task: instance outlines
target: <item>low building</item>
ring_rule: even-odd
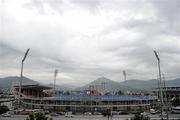
[[[47,97],[50,95],[46,92],[44,91],[49,90],[53,88],[47,86],[36,84],[34,85],[22,85],[21,88],[21,95],[27,97],[38,97],[36,98],[43,97]],[[14,86],[13,91],[14,94],[18,95],[19,89],[19,85],[15,85],[17,86]]]
[[[3,94],[3,90],[1,88],[0,91],[0,95]]]
[[[180,86],[168,86],[170,87],[165,87],[163,88],[163,92],[166,93],[166,96],[168,100],[171,100],[177,98],[175,99],[180,99]],[[162,96],[165,97],[165,95]]]
[[[162,89],[163,97],[163,101],[167,102],[166,101],[167,99],[168,103],[172,103],[170,102],[175,99],[180,100],[180,86],[169,86],[167,87],[163,87]],[[155,95],[156,94],[158,97],[160,101],[160,92],[159,88],[157,88],[153,91]]]

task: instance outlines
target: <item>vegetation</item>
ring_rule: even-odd
[[[117,93],[116,91],[116,95],[124,95],[124,94],[120,89]]]
[[[150,120],[150,117],[146,115],[141,114],[141,112],[138,112],[134,115],[135,116],[130,119],[133,120]]]
[[[38,112],[36,113],[30,114],[28,118],[25,120],[54,120],[51,118],[49,118],[45,116],[46,115],[40,112]]]
[[[7,113],[5,112],[9,111],[9,108],[7,106],[3,105],[1,106],[0,107],[0,114]]]
[[[65,93],[64,91],[64,95],[70,95],[70,91],[66,91]]]
[[[172,100],[172,105],[175,106],[180,106],[180,99],[176,98],[177,99]]]

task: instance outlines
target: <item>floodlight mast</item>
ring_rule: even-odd
[[[165,81],[165,77],[163,73],[162,76],[163,74],[163,82],[164,92],[165,100],[166,108],[166,112],[167,116],[166,114],[167,120],[169,120],[169,115],[168,111],[169,107],[167,96],[166,85]]]
[[[126,71],[125,70],[123,71],[124,81],[126,81]]]
[[[126,72],[127,71],[123,70],[124,82],[124,91],[123,91],[125,95],[126,93]]]
[[[22,62],[24,62],[27,56],[30,49],[31,48],[28,48],[25,54],[23,60],[22,58]]]
[[[160,63],[160,59],[156,51],[154,50],[155,55],[158,61],[158,66],[159,76],[160,90],[161,104],[164,104],[162,90],[162,83],[161,70]]]
[[[54,96],[56,92],[56,79],[58,72],[58,71],[59,70],[55,69],[54,74]]]
[[[20,79],[19,92],[19,106],[20,108],[21,98],[21,94],[22,84],[23,74],[23,70],[24,62],[27,56],[30,49],[31,48],[28,48],[22,60],[21,65],[21,72]]]
[[[162,85],[161,71],[160,64],[160,59],[156,51],[154,49],[154,53],[156,57],[156,58],[158,61],[158,65],[159,79],[159,85],[160,89],[159,87],[160,92],[160,96],[161,108],[161,117],[164,117],[162,115],[164,102],[163,99]]]

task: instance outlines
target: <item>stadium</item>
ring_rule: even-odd
[[[86,112],[90,111],[93,112],[98,111],[96,112],[101,112],[106,110],[109,109],[113,111],[124,111],[143,110],[147,110],[151,108],[149,107],[156,105],[157,101],[157,97],[156,96],[152,96],[132,95],[57,95],[51,96],[51,94],[48,94],[47,90],[51,90],[51,87],[40,85],[36,84],[38,85],[23,85],[21,88],[21,94],[20,101],[24,108],[29,109],[39,109],[55,111],[61,111]],[[18,96],[19,86],[14,86],[14,93],[17,97]]]

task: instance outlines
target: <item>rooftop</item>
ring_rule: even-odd
[[[50,97],[46,97],[43,99],[50,100],[105,100],[114,101],[118,100],[119,101],[134,100],[139,100],[137,101],[142,100],[155,100],[158,98],[155,96],[140,96],[124,95],[100,95],[96,96],[80,95],[60,95],[62,96]]]
[[[39,89],[43,90],[48,89],[53,89],[51,87],[43,85],[38,84],[35,84],[31,85],[22,85],[22,87],[20,88],[25,89]],[[19,88],[19,85],[16,85],[13,87],[18,88]]]

